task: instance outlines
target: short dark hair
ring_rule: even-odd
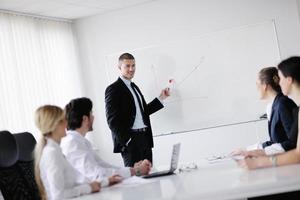
[[[91,100],[89,98],[83,97],[81,98],[77,98],[70,101],[65,107],[65,112],[67,123],[67,129],[70,130],[74,130],[81,127],[82,123],[83,117],[84,116],[90,117],[90,113],[92,110],[93,105]]]
[[[123,53],[121,56],[120,54],[119,61],[122,61],[126,59],[129,60],[134,60],[135,59],[133,55],[129,53]]]
[[[284,76],[285,77],[290,77],[298,83],[296,84],[300,84],[300,57],[296,56],[294,56],[282,61],[283,62],[279,63],[278,68],[282,73]]]
[[[279,84],[279,80],[278,71],[276,67],[267,67],[262,69],[261,69],[259,73],[259,78],[261,82],[267,85],[269,85],[272,89],[278,93],[280,93],[282,92]]]

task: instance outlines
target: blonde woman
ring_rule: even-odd
[[[42,135],[41,141],[37,145],[35,152],[35,173],[36,181],[38,185],[41,197],[44,200],[59,200],[63,199],[100,191],[100,183],[97,182],[87,183],[84,177],[80,174],[67,162],[62,153],[59,145],[62,137],[66,135],[65,128],[66,130],[66,122],[63,110],[59,107],[51,105],[46,105],[38,108],[35,113],[35,123]]]

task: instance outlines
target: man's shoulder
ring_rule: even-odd
[[[118,78],[117,80],[110,84],[107,88],[114,87],[119,87],[123,82],[121,78]]]
[[[70,148],[75,147],[81,144],[82,142],[75,137],[75,136],[71,134],[67,134],[66,136],[61,139],[61,141],[60,145],[63,150],[68,149],[72,149]]]
[[[108,86],[107,87],[105,91],[107,93],[118,91],[121,87],[122,83],[122,81],[119,77],[115,82],[112,83]]]

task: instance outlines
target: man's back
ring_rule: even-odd
[[[100,158],[93,149],[91,143],[79,133],[75,131],[68,131],[67,136],[62,139],[61,144],[62,151],[66,158],[71,164],[75,168],[82,174],[87,178],[92,181],[106,182],[107,178],[115,174],[118,174],[126,178],[130,176],[130,171],[126,168],[119,168],[111,165]]]

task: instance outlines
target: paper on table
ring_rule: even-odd
[[[233,155],[235,156],[229,155],[223,155],[219,156],[213,156],[205,158],[210,162],[208,163],[214,163],[226,161],[234,159],[232,160],[239,160],[244,159],[244,156],[240,155]]]
[[[123,181],[113,186],[116,187],[133,187],[138,186],[144,184],[155,182],[155,180],[153,179],[149,180],[151,179],[144,179],[136,176],[132,176],[132,177],[124,179]]]

